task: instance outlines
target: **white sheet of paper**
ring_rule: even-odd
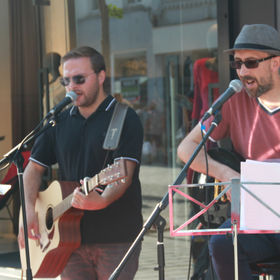
[[[241,189],[241,196],[240,200],[241,204],[240,209],[240,228],[243,229],[266,230],[280,230],[280,218],[278,217],[243,189]],[[241,182],[280,182],[280,162],[263,162],[250,160],[246,160],[246,162],[241,162]],[[259,184],[244,184],[245,187],[256,195],[260,199],[280,215],[280,185]]]
[[[11,187],[11,185],[5,184],[0,184],[0,195],[5,195],[5,193],[9,191]]]

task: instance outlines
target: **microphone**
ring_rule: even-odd
[[[45,118],[45,119],[49,119],[49,118],[58,114],[64,108],[69,104],[76,100],[77,99],[77,95],[74,91],[70,91],[70,93],[69,91],[61,102],[60,102],[49,111]]]
[[[240,80],[236,79],[230,82],[229,86],[225,92],[221,95],[218,98],[212,105],[204,115],[202,118],[201,123],[202,123],[212,115],[216,113],[231,96],[237,92],[239,92],[241,91],[243,86]]]

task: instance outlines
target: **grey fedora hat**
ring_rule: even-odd
[[[227,53],[233,54],[237,50],[257,50],[276,55],[280,55],[280,35],[276,29],[271,26],[264,24],[252,24],[250,25],[244,25],[235,41],[233,48],[225,50],[226,54]]]

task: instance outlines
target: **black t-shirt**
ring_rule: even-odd
[[[82,243],[100,243],[126,242],[133,241],[138,234],[142,227],[142,218],[141,209],[142,205],[140,181],[139,180],[139,167],[141,159],[141,155],[143,139],[143,129],[140,121],[137,115],[133,109],[128,108],[118,148],[116,150],[108,152],[102,148],[109,123],[111,119],[114,107],[116,103],[112,96],[108,96],[94,113],[86,119],[80,115],[77,107],[73,107],[66,110],[59,115],[57,119],[57,124],[49,129],[38,137],[33,147],[30,159],[42,165],[47,166],[58,163],[62,181],[79,181],[85,177],[92,177],[97,174],[109,164],[113,163],[114,159],[122,157],[138,162],[135,170],[132,183],[123,196],[108,207],[104,209],[95,211],[84,211],[84,215],[81,222]]]

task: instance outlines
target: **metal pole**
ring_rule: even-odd
[[[240,226],[240,179],[238,178],[236,179],[232,179],[231,182],[231,195],[232,193],[231,199],[231,216],[232,232],[233,236],[234,256],[234,280],[238,280],[238,239],[237,241],[238,235],[238,229]]]
[[[238,280],[238,250],[237,237],[238,233],[237,232],[237,223],[235,222],[233,226],[233,230],[234,246],[234,279],[237,280]]]

